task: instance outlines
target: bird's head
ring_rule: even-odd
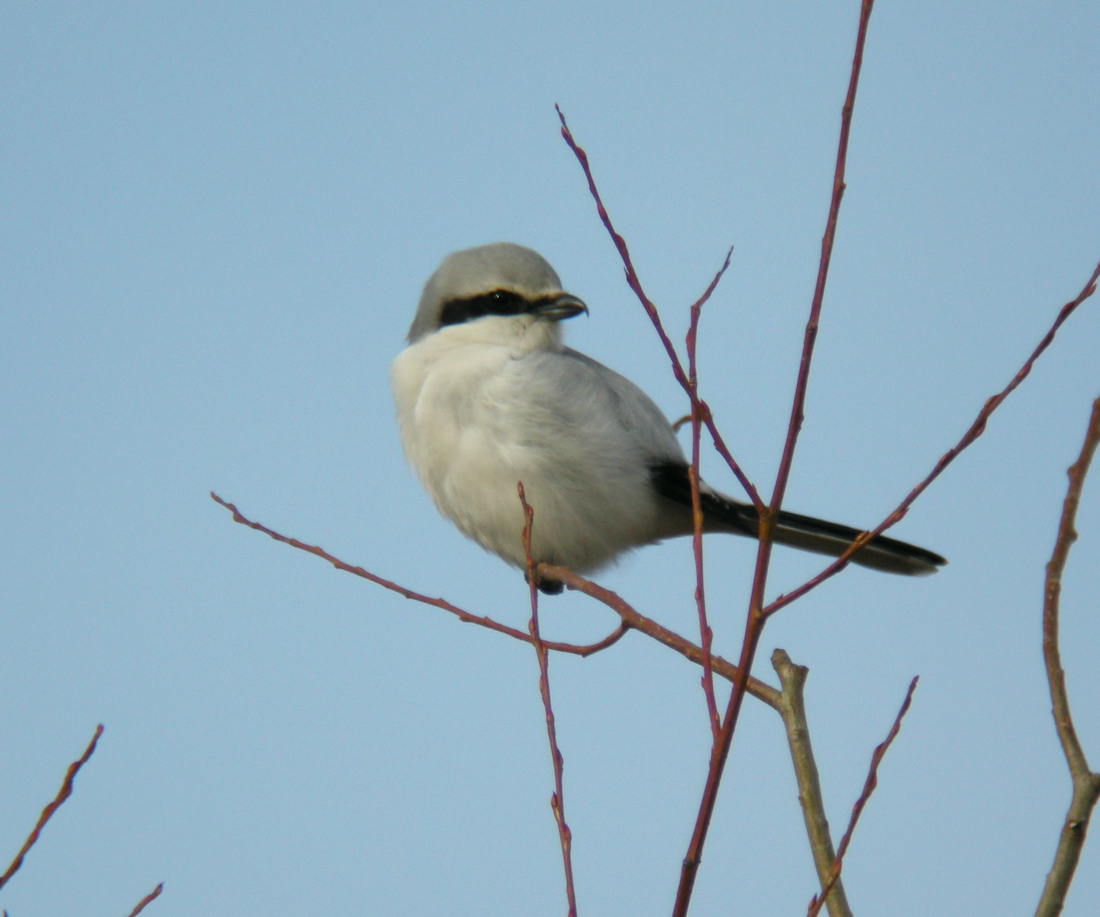
[[[581,300],[563,291],[558,276],[549,263],[533,250],[511,243],[494,243],[452,253],[447,256],[425,284],[407,340],[412,343],[442,328],[473,322],[490,317],[526,318],[525,326],[538,321],[548,326],[589,310]]]

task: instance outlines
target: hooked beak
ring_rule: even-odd
[[[588,308],[582,300],[570,294],[560,292],[560,294],[540,300],[532,311],[536,315],[553,322],[561,321],[575,316],[581,313],[588,314]]]

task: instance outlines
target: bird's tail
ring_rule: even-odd
[[[835,557],[841,555],[862,532],[858,529],[782,510],[773,531],[773,542],[811,552]],[[946,559],[931,551],[881,535],[876,535],[850,559],[853,563],[885,572],[914,576],[931,574],[947,563]],[[699,495],[704,517],[704,531],[725,531],[754,538],[758,537],[759,520],[755,507],[731,499],[705,486]],[[662,495],[683,505],[691,506],[690,486],[686,466],[669,463],[654,469],[654,483]]]

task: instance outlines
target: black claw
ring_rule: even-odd
[[[542,593],[548,595],[560,595],[564,590],[564,584],[557,581],[544,579],[537,582],[535,587]],[[525,582],[529,582],[528,575],[524,571],[524,576]]]

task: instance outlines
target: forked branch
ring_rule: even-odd
[[[703,651],[703,674],[702,681],[713,741],[718,742],[721,725],[714,692],[711,653],[713,634],[708,622],[706,608],[703,551],[703,517],[700,494],[701,426],[704,421],[702,406],[698,398],[698,384],[696,355],[698,330],[702,307],[712,294],[729,266],[732,253],[732,247],[727,253],[724,263],[704,292],[691,307],[689,327],[686,337],[686,346],[689,368],[688,372],[691,395],[692,451],[689,473],[693,526],[693,553],[696,577],[695,597],[700,629],[700,645]]]

